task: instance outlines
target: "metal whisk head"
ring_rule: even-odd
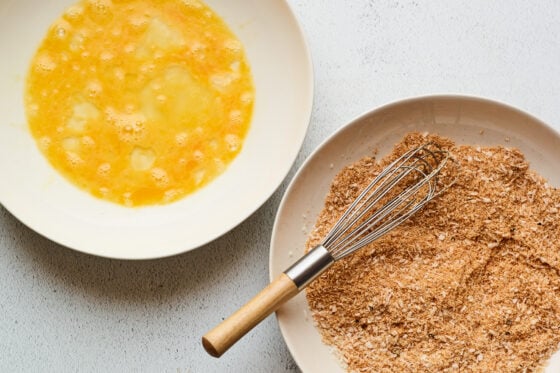
[[[449,153],[443,150],[433,143],[428,143],[407,152],[387,166],[361,193],[349,207],[325,238],[322,244],[336,260],[343,258],[358,249],[371,243],[406,220],[447,187],[438,183],[438,175],[449,159]]]
[[[349,207],[320,244],[312,249],[284,272],[300,290],[306,286],[334,263],[358,249],[371,243],[406,220],[453,183],[442,184],[438,179],[440,173],[450,159],[449,153],[433,143],[427,143],[404,154],[390,164],[366,187]]]

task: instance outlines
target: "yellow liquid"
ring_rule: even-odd
[[[225,24],[210,8],[198,1],[165,0],[159,1],[98,1],[88,0],[73,5],[52,25],[32,60],[27,79],[25,105],[30,129],[40,148],[54,168],[75,184],[98,197],[128,206],[167,203],[178,199],[202,187],[221,173],[240,151],[249,127],[253,107],[254,91],[250,70],[242,45]]]

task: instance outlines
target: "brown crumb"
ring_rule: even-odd
[[[500,147],[457,146],[450,140],[436,135],[408,134],[396,147],[391,154],[380,161],[367,157],[343,169],[333,181],[325,205],[308,240],[308,248],[317,245],[357,194],[383,166],[406,150],[430,140],[449,150],[460,167],[452,171],[457,179],[453,186],[402,225],[372,244],[338,262],[307,288],[307,298],[315,321],[326,343],[334,346],[351,372],[514,372],[539,371],[558,347],[560,339],[560,191],[548,185],[544,179],[529,169],[527,161],[519,150]]]

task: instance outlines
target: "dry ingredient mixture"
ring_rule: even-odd
[[[560,340],[560,192],[530,169],[520,150],[501,147],[458,146],[448,139],[433,135],[410,133],[396,146],[392,153],[378,162],[373,157],[367,157],[343,169],[333,181],[325,206],[308,241],[308,248],[318,244],[362,188],[386,165],[406,150],[431,140],[449,150],[460,167],[441,176],[457,179],[453,186],[405,223],[371,245],[338,262],[307,288],[307,298],[315,321],[326,343],[334,346],[350,372],[528,372],[541,370],[550,356],[558,349]]]

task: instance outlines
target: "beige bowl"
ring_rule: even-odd
[[[541,121],[521,111],[497,102],[472,97],[454,96],[431,96],[400,101],[374,110],[354,120],[327,139],[306,161],[290,184],[280,206],[273,229],[270,254],[270,278],[274,279],[303,254],[308,232],[312,229],[317,217],[323,206],[331,181],[341,168],[371,153],[374,148],[379,149],[379,156],[384,156],[408,132],[415,131],[436,133],[451,138],[460,144],[501,145],[519,148],[526,156],[532,168],[548,179],[552,186],[560,186],[560,174],[557,170],[560,163],[560,135]],[[314,326],[305,295],[301,293],[277,311],[277,317],[283,336],[296,362],[304,372],[344,372],[329,346],[322,343],[318,330]],[[556,353],[546,372],[560,372],[560,354]]]
[[[86,253],[114,258],[137,259],[165,257],[198,247],[230,230],[261,206],[280,184],[294,162],[307,130],[312,104],[313,90],[311,61],[301,29],[286,1],[212,0],[206,1],[225,21],[244,44],[252,70],[256,92],[253,120],[242,151],[223,175],[198,192],[170,205],[130,209],[96,199],[70,184],[52,169],[38,150],[27,128],[23,105],[24,78],[30,59],[49,26],[73,1],[20,0],[0,2],[0,40],[5,58],[0,58],[0,111],[2,115],[0,126],[0,202],[22,222],[39,233],[61,244]]]

